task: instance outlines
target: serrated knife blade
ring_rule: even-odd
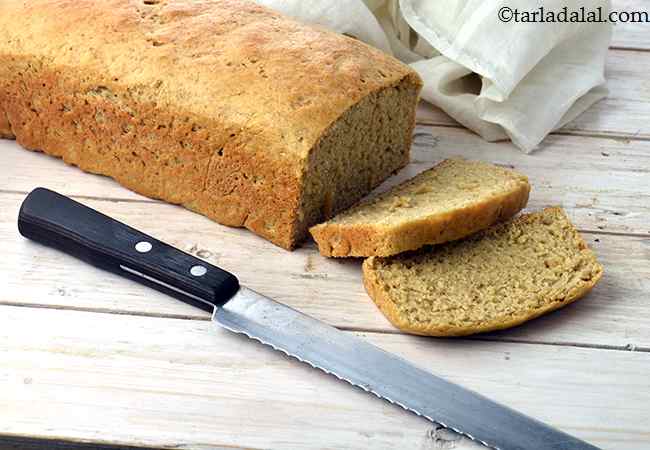
[[[457,432],[490,448],[502,450],[558,450],[597,449],[591,445],[511,409],[496,403],[483,396],[434,375],[361,339],[337,329],[242,286],[234,297],[213,313],[213,322],[233,332],[243,334],[299,360],[442,426]]]
[[[21,207],[18,223],[20,232],[26,237],[69,253],[99,267],[141,282],[209,312],[215,324],[260,342],[425,418],[468,437],[490,448],[501,450],[592,450],[596,447],[476,393],[432,374],[351,334],[339,330],[240,285],[235,276],[53,191],[39,188],[29,194]]]

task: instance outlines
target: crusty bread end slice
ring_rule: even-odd
[[[391,323],[404,332],[421,335],[440,336],[461,336],[513,327],[571,303],[587,294],[601,278],[604,270],[561,208],[549,208],[537,213],[524,215],[512,221],[495,226],[465,240],[427,248],[388,258],[369,258],[363,263],[364,284],[368,293]]]
[[[420,248],[426,245],[442,243],[462,238],[488,227],[499,221],[508,219],[524,208],[528,201],[530,186],[527,177],[511,170],[483,162],[458,159],[451,159],[443,162],[383,194],[363,202],[325,223],[312,227],[310,231],[316,242],[322,255],[332,257],[351,257],[388,256]]]

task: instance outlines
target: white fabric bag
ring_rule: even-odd
[[[611,34],[611,25],[606,23],[504,23],[498,18],[501,7],[526,11],[535,10],[539,6],[527,0],[364,0],[321,0],[317,2],[294,0],[258,0],[258,2],[305,21],[320,24],[329,28],[358,38],[385,51],[389,49],[398,57],[418,71],[424,80],[423,98],[438,106],[459,122],[490,141],[510,138],[522,150],[529,152],[536,148],[548,133],[572,120],[606,95],[604,65]],[[588,11],[601,7],[608,13],[610,0],[544,0],[546,10],[560,11],[565,6],[571,11],[584,7]]]

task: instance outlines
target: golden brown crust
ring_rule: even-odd
[[[531,187],[527,180],[523,178],[512,185],[510,191],[499,195],[495,195],[482,201],[446,214],[439,214],[418,220],[414,220],[397,227],[383,227],[379,225],[354,225],[331,223],[323,223],[310,228],[310,232],[317,244],[321,255],[329,257],[366,257],[375,256],[386,257],[412,250],[416,250],[426,245],[433,245],[463,238],[486,228],[496,223],[511,218],[525,207],[528,201]]]
[[[365,260],[363,264],[363,282],[367,293],[386,317],[395,327],[408,334],[439,337],[458,337],[506,329],[517,326],[570,304],[583,297],[591,291],[603,276],[604,271],[602,266],[596,262],[598,270],[590,280],[581,286],[569,292],[567,296],[561,299],[555,299],[539,308],[523,311],[519,315],[512,316],[505,320],[485,322],[478,325],[461,327],[449,325],[427,326],[415,324],[408,321],[399,311],[379,278],[374,266],[377,258],[371,257]],[[537,220],[532,215],[525,215],[515,220],[523,222]],[[582,237],[576,232],[581,247],[587,250],[588,246]],[[558,211],[564,214],[560,207],[546,208],[545,211]]]
[[[21,145],[57,156],[87,171],[111,176],[127,187],[145,195],[183,205],[227,225],[244,226],[283,247],[292,248],[305,234],[307,225],[301,221],[306,161],[339,120],[366,98],[399,87],[418,91],[417,78],[408,67],[360,42],[323,30],[305,26],[246,0],[164,0],[146,3],[134,0],[43,0],[39,1],[3,0],[0,4],[0,136],[15,136]],[[401,160],[380,176],[385,176],[402,165],[409,153],[404,151]]]
[[[2,104],[6,103],[2,99],[2,94],[0,90],[0,138],[9,139],[13,139],[14,136],[5,111],[2,108]]]

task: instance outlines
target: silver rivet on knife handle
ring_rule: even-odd
[[[190,272],[193,276],[198,277],[204,276],[207,272],[207,268],[205,266],[201,265],[196,265],[191,267]]]
[[[146,241],[139,241],[135,246],[136,251],[140,253],[147,253],[153,249],[151,248],[153,248],[151,243]]]

